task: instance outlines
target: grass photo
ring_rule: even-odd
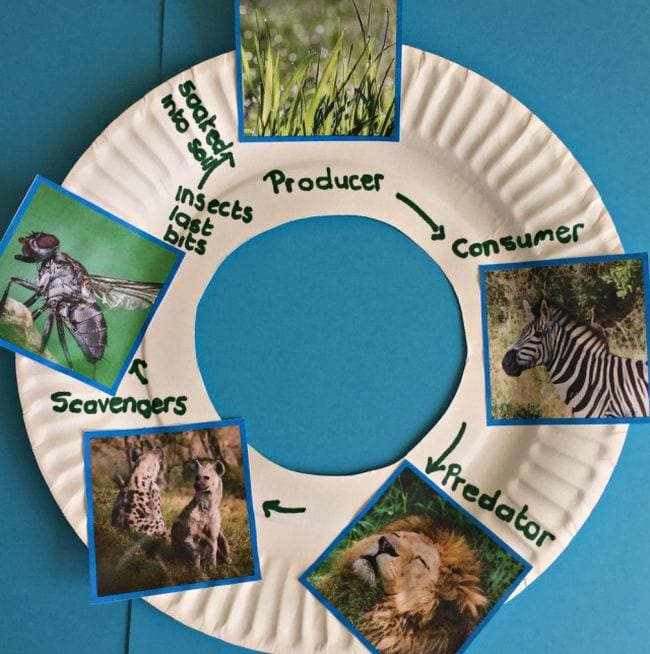
[[[414,651],[433,654],[452,654],[463,649],[530,570],[530,565],[460,507],[416,468],[405,461],[353,521],[301,578],[303,584],[373,651],[383,654],[409,654]]]
[[[483,302],[486,382],[488,389],[488,418],[490,422],[571,421],[576,419],[626,421],[646,418],[648,414],[647,323],[646,295],[647,265],[644,255],[622,255],[610,257],[488,266],[481,267]]]
[[[114,393],[141,339],[182,259],[182,253],[47,180],[37,176],[0,245],[0,344],[110,393]]]
[[[142,430],[138,433],[120,431],[111,433],[97,432],[86,434],[85,455],[92,601],[102,602],[156,594],[191,588],[249,581],[260,578],[243,421],[234,420],[181,427]]]
[[[350,137],[395,139],[399,136],[398,123],[400,71],[399,12],[401,0],[336,0],[320,3],[303,0],[239,0],[237,45],[240,98],[240,135],[241,139],[276,138]]]

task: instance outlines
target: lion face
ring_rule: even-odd
[[[393,595],[399,593],[414,592],[423,587],[434,588],[439,580],[441,557],[433,541],[423,534],[405,531],[395,531],[395,532],[370,536],[356,544],[350,551],[352,558],[351,568],[354,573],[369,584],[381,583],[383,590],[388,594]]]
[[[429,518],[421,516],[410,516],[385,526],[380,532],[360,540],[343,553],[339,562],[338,573],[362,583],[380,587],[384,599],[380,604],[395,618],[400,616],[423,626],[439,619],[441,610],[447,615],[465,616],[469,623],[477,620],[482,610],[487,604],[487,599],[480,587],[480,567],[477,557],[463,536],[448,529],[436,528]],[[373,620],[378,617],[373,613]]]

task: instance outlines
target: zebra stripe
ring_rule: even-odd
[[[502,367],[509,376],[519,376],[522,371],[538,366],[546,366],[552,383],[575,417],[599,418],[604,417],[642,417],[648,415],[648,367],[647,362],[626,358],[610,353],[607,341],[604,336],[585,323],[574,318],[559,305],[543,300],[533,310],[526,301],[523,306],[532,314],[532,319],[523,329],[519,337],[503,358]]]

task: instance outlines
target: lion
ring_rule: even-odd
[[[464,537],[452,528],[435,525],[430,518],[423,516],[408,516],[386,525],[378,532],[355,543],[342,553],[332,569],[331,577],[320,584],[319,590],[336,608],[353,596],[369,598],[368,589],[374,590],[372,607],[360,615],[356,625],[361,632],[381,654],[451,654],[457,651],[476,626],[488,605],[488,599],[481,588],[480,562]]]

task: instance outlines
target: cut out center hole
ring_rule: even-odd
[[[378,221],[348,216],[335,216],[291,222],[248,241],[225,260],[207,288],[198,308],[196,343],[200,369],[211,400],[222,417],[241,417],[247,420],[249,444],[283,467],[321,474],[350,474],[387,465],[404,456],[429,430],[446,409],[458,386],[466,353],[463,325],[457,301],[447,278],[429,256],[402,233]]]

